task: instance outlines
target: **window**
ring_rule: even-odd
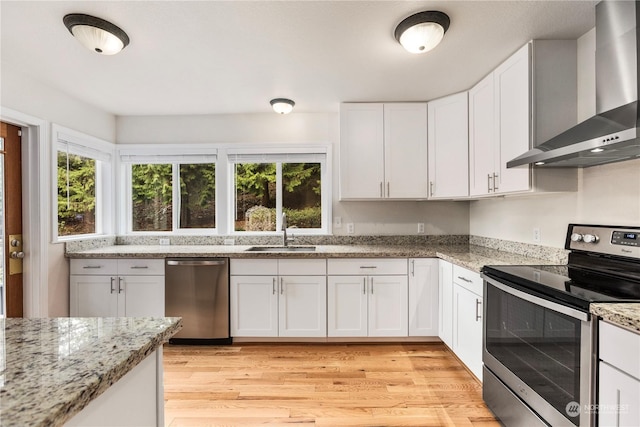
[[[328,203],[322,201],[327,197],[325,173],[326,153],[267,154],[253,154],[229,153],[229,160],[232,166],[233,180],[232,184],[235,201],[233,208],[233,232],[266,232],[280,230],[282,225],[282,213],[287,214],[287,227],[303,230],[306,235],[326,231],[328,215],[326,211]]]
[[[209,232],[216,228],[216,153],[210,149],[202,149],[191,154],[173,154],[170,148],[166,154],[152,155],[145,154],[149,149],[140,149],[124,149],[120,151],[121,162],[126,164],[129,199],[127,223],[129,232],[172,232],[176,231]]]
[[[53,129],[56,140],[54,155],[55,167],[54,192],[56,196],[53,203],[55,212],[54,241],[76,237],[104,234],[112,230],[112,223],[103,221],[104,217],[113,217],[105,214],[104,210],[110,205],[112,184],[111,179],[111,155],[113,144],[54,125]]]

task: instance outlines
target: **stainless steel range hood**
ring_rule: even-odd
[[[640,157],[640,117],[638,84],[639,32],[640,3],[633,1],[604,0],[596,5],[596,116],[589,119],[539,145],[507,163],[507,168],[528,164],[547,167],[586,167],[632,159]]]

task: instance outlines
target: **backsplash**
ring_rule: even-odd
[[[91,238],[85,239],[65,241],[65,252],[75,252],[99,248],[115,245],[117,244],[115,236],[109,236],[107,237]]]
[[[469,244],[473,245],[480,246],[520,255],[530,257],[546,260],[559,264],[566,264],[568,260],[568,250],[532,244],[478,236],[469,236],[469,237]]]
[[[297,236],[293,233],[294,240],[289,243],[293,245],[406,245],[435,244],[469,244],[468,235],[438,235],[372,236]],[[233,236],[154,236],[117,236],[116,245],[158,245],[160,238],[169,238],[172,245],[223,245],[225,240],[232,239],[235,245],[282,245],[282,236],[278,235],[258,236],[243,236],[239,235]]]

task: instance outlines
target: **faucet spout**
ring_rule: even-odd
[[[288,246],[287,227],[287,220],[286,213],[283,212],[282,217],[282,221],[283,241],[283,245],[284,247]]]

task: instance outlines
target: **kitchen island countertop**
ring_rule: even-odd
[[[0,415],[0,427],[21,426],[59,426],[64,424],[138,364],[157,349],[181,328],[182,322],[180,318],[48,318],[16,319],[0,319]]]

